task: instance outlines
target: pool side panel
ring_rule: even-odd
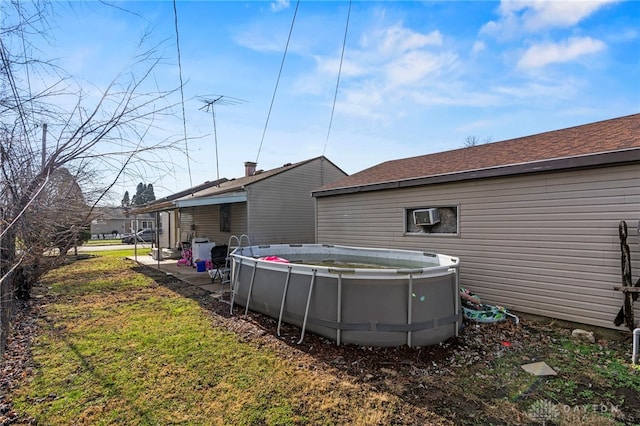
[[[333,340],[337,340],[337,328],[341,329],[340,343],[350,343],[370,346],[399,346],[407,344],[414,346],[434,345],[456,334],[456,320],[460,319],[456,311],[456,296],[457,268],[446,269],[440,268],[441,275],[431,276],[412,274],[411,292],[407,273],[376,279],[370,275],[342,274],[342,295],[338,295],[338,273],[327,273],[327,268],[299,268],[294,265],[260,261],[242,257],[242,266],[234,256],[234,274],[239,273],[234,299],[239,305],[246,306],[253,269],[257,268],[251,294],[249,309],[275,318],[279,317],[288,269],[293,268],[283,310],[282,321],[302,327],[313,269],[318,271],[309,308],[306,331],[310,331]],[[337,309],[339,296],[342,300],[342,312],[338,315]],[[407,318],[411,302],[411,318]]]
[[[336,339],[337,301],[337,281],[326,277],[317,277],[315,282],[309,310],[307,328],[309,330],[334,340]],[[281,304],[285,285],[287,270],[286,265],[279,270],[262,268],[258,266],[250,300],[250,309],[275,318],[279,317]],[[311,280],[311,275],[302,275],[293,273],[290,277],[290,281],[285,299],[282,321],[301,327],[303,321]],[[238,284],[234,302],[242,306],[246,306],[247,295],[249,287],[249,281],[254,267],[247,262],[242,265],[243,270]]]
[[[452,287],[455,283],[454,275],[441,277],[413,278],[413,291],[409,295],[409,285],[407,277],[400,279],[373,284],[369,281],[347,281],[343,295],[343,304],[347,309],[343,310],[344,323],[355,324],[365,324],[369,326],[366,330],[343,330],[342,335],[343,342],[377,346],[400,346],[408,343],[407,334],[411,330],[411,346],[422,346],[434,344],[447,339],[455,334],[455,308],[452,293]],[[411,299],[411,325],[408,319],[408,299]]]

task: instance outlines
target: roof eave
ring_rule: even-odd
[[[312,197],[318,197],[348,194],[426,185],[455,182],[459,181],[534,173],[602,167],[614,164],[619,165],[640,162],[640,148],[632,148],[627,150],[598,153],[581,156],[560,158],[483,169],[471,170],[393,181],[368,184],[312,191]]]
[[[175,209],[175,205],[173,201],[164,201],[166,202],[156,203],[147,206],[143,206],[136,208],[132,208],[131,211],[132,214],[137,214],[152,213]]]
[[[231,203],[246,202],[247,200],[247,196],[246,192],[228,192],[226,193],[213,195],[211,196],[195,197],[192,199],[175,200],[175,207],[179,208],[203,206],[223,204]]]

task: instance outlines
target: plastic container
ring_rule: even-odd
[[[205,272],[206,270],[206,261],[199,261],[195,262],[197,272]]]
[[[163,256],[162,249],[158,248],[152,248],[152,259],[155,260],[163,260]]]

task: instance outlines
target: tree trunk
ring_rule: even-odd
[[[13,276],[13,285],[15,298],[19,300],[29,300],[31,295],[32,284],[31,275],[24,267],[20,266],[14,270],[16,271]]]

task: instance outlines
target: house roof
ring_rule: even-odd
[[[241,191],[246,187],[268,178],[311,162],[316,160],[323,159],[330,162],[327,158],[323,156],[313,158],[295,163],[287,163],[280,167],[265,171],[258,170],[252,175],[229,180],[218,187],[214,187],[202,190],[191,195],[180,198],[182,200],[188,199],[194,197],[207,197],[220,194],[232,192]]]
[[[126,211],[123,207],[117,206],[98,206],[93,208],[92,217],[93,219],[110,220],[120,220],[130,218],[132,213],[128,215]]]
[[[156,200],[144,206],[135,209],[134,213],[143,213],[169,210],[175,208],[174,200],[203,190],[225,182],[229,179],[221,178],[222,179],[211,181],[207,181],[203,183]]]
[[[549,132],[492,143],[415,157],[388,161],[364,170],[324,186],[313,192],[312,196],[322,196],[446,182],[471,179],[583,167],[596,167],[614,163],[640,162],[640,113],[627,116]]]
[[[303,165],[321,159],[330,163],[337,168],[338,167],[324,156],[317,157],[295,163],[287,163],[280,167],[265,171],[259,170],[252,175],[228,180],[224,178],[206,185],[206,187],[198,186],[172,195],[159,200],[147,206],[136,209],[136,213],[160,211],[173,209],[177,207],[183,207],[199,205],[216,204],[241,201],[246,200],[245,188],[258,182]]]

